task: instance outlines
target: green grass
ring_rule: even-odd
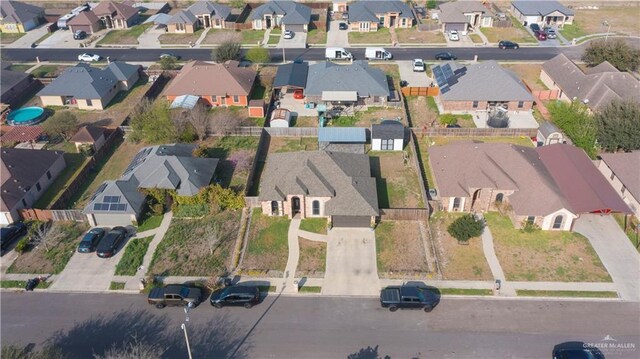
[[[300,229],[306,231],[314,233],[323,234],[327,234],[327,220],[324,218],[306,218],[301,220]]]
[[[322,287],[318,286],[301,286],[303,287],[299,287],[298,291],[301,293],[320,293]]]
[[[151,215],[147,212],[144,217],[141,220],[141,224],[138,226],[137,231],[138,233],[153,229],[159,227],[162,221],[163,217],[162,215]]]
[[[54,203],[62,194],[77,175],[83,166],[85,162],[89,160],[88,158],[81,154],[77,153],[64,153],[64,157],[66,164],[65,168],[56,179],[33,206],[34,208],[45,209]]]
[[[349,32],[348,34],[349,44],[391,44],[391,35],[388,28],[381,28],[376,31],[366,32]]]
[[[589,298],[618,298],[617,292],[613,291],[566,291],[544,290],[516,290],[517,296],[540,297],[566,297]]]
[[[0,288],[15,288],[24,289],[26,285],[26,281],[8,280],[4,280],[0,281]],[[53,282],[49,281],[44,281],[46,282],[40,282],[36,288],[39,289],[44,289],[48,288],[51,284]]]
[[[123,282],[111,282],[109,288],[109,290],[124,290],[125,288],[125,283]]]
[[[25,72],[29,69],[33,67],[35,65],[19,64],[12,64],[9,68],[9,70],[19,72]]]
[[[246,30],[248,31],[243,31],[241,32],[242,36],[242,43],[245,44],[257,44],[260,40],[260,42],[264,39],[264,35],[265,31],[263,30]]]
[[[574,24],[565,24],[562,29],[558,30],[561,34],[567,41],[571,41],[575,38],[583,37],[584,36],[588,35],[578,24],[574,19]]]
[[[462,295],[485,296],[489,296],[493,295],[493,291],[490,289],[470,289],[450,288],[438,288],[438,289],[442,295]]]
[[[143,34],[145,30],[154,24],[139,24],[141,25],[136,25],[126,30],[112,30],[107,33],[97,44],[98,45],[108,44],[123,45],[131,44],[133,45],[138,44],[137,38]]]
[[[358,118],[354,116],[341,116],[337,118],[332,118],[329,122],[330,127],[331,126],[338,127],[353,127],[358,122]]]
[[[116,267],[115,275],[135,275],[138,268],[143,264],[143,260],[153,236],[141,238],[132,238],[128,244],[122,257]]]

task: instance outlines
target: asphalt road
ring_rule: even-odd
[[[290,297],[271,295],[259,305],[249,310],[242,308],[224,308],[217,311],[205,302],[190,312],[187,326],[194,358],[346,358],[351,354],[360,353],[359,359],[376,358],[371,352],[392,358],[549,358],[554,345],[568,341],[599,342],[606,336],[617,340],[617,344],[636,347],[615,353],[610,349],[604,352],[607,358],[637,358],[640,354],[640,309],[638,303],[561,301],[492,300],[468,298],[443,300],[430,314],[419,311],[400,311],[393,313],[381,308],[375,298],[365,299],[318,297]],[[147,304],[143,295],[26,293],[4,293],[2,297],[1,320],[2,344],[19,343],[24,345],[48,343],[79,358],[88,358],[101,353],[113,343],[121,343],[136,335],[139,340],[153,341],[167,348],[165,358],[186,358],[184,339],[180,326],[185,316],[182,308],[167,308],[159,310]]]

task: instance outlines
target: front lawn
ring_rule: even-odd
[[[405,162],[403,158],[403,152],[389,152],[374,151],[369,152],[372,175],[376,178],[376,183],[378,199],[378,204],[380,208],[424,208],[424,204],[419,187],[419,183],[416,171],[412,167],[410,159]]]
[[[33,248],[17,257],[13,264],[8,268],[7,273],[48,274],[56,274],[61,272],[64,268],[77,248],[81,234],[88,229],[87,224],[80,222],[54,222],[53,226],[61,226],[64,234],[58,241],[48,244],[49,249],[48,252],[43,244]]]
[[[391,36],[388,28],[381,28],[376,31],[366,32],[349,31],[348,35],[349,43],[353,45],[354,44],[391,44]]]
[[[115,275],[125,275],[132,276],[136,274],[138,268],[143,264],[143,260],[153,236],[141,238],[132,238],[127,245],[124,253],[116,267],[115,271]]]
[[[170,227],[154,253],[149,272],[154,275],[171,276],[198,276],[209,277],[219,275],[227,271],[230,265],[230,261],[240,225],[240,212],[225,211],[215,215],[211,215],[201,219],[176,219],[172,220]],[[217,225],[220,237],[218,242],[212,246],[205,234]]]
[[[395,30],[399,43],[404,44],[418,44],[441,43],[447,43],[442,32],[438,30],[432,31],[418,31],[416,26],[409,29],[405,29],[399,28]]]
[[[260,209],[254,209],[252,212],[251,225],[247,248],[242,265],[243,270],[251,270],[266,271],[271,270],[284,271],[288,257],[288,232],[290,221],[287,217],[274,217],[263,215]]]
[[[421,239],[418,221],[383,221],[378,224],[375,232],[376,242],[377,264],[377,268],[382,277],[403,277],[415,275],[422,275],[429,272],[429,268],[425,254],[425,250]]]
[[[33,208],[45,209],[52,205],[68,187],[70,184],[77,176],[84,165],[90,159],[79,153],[64,153],[64,157],[66,164],[65,168],[56,179],[43,194],[38,201],[34,204]],[[68,203],[68,205],[72,205],[72,203]]]
[[[146,29],[154,25],[150,23],[148,24],[144,24],[136,25],[128,29],[124,30],[112,30],[107,33],[96,45],[138,45],[138,38],[144,33]]]
[[[309,232],[321,234],[327,234],[327,219],[323,218],[306,218],[301,220],[299,229]]]
[[[507,281],[549,281],[572,282],[610,282],[611,278],[587,239],[580,234],[564,231],[545,231],[539,230],[529,233],[514,228],[509,218],[497,212],[485,213],[485,217],[494,239],[494,245],[497,256],[504,271]]]
[[[296,276],[306,276],[315,277],[319,276],[322,277],[325,271],[326,257],[326,250],[327,244],[323,242],[312,241],[301,238],[298,238],[299,243],[300,253],[298,265],[296,271]]]
[[[442,271],[443,279],[448,280],[492,280],[493,276],[484,254],[481,238],[471,238],[466,245],[459,244],[447,231],[448,226],[456,219],[462,216],[464,213],[453,213],[440,211],[434,214],[431,219],[431,230],[433,234],[436,245],[440,254],[440,264]]]

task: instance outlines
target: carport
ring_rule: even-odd
[[[367,228],[371,227],[371,216],[332,216],[332,226],[339,228]]]

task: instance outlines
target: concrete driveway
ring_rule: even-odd
[[[292,39],[284,39],[284,36],[281,36],[278,46],[280,48],[306,48],[306,44],[307,34],[306,32],[299,31],[295,31]]]
[[[574,223],[574,231],[579,233],[587,237],[600,258],[605,267],[611,276],[622,298],[629,301],[640,301],[640,258],[638,253],[623,231],[621,229],[612,216],[590,214],[583,215]]]
[[[321,294],[328,295],[352,295],[375,296],[379,295],[380,289],[380,283],[377,272],[375,240],[375,232],[369,229],[357,228],[334,228],[328,232],[326,270]]]
[[[426,72],[413,72],[413,61],[395,61],[398,65],[401,80],[407,81],[408,86],[415,87],[428,87],[432,83],[432,79],[427,76]]]
[[[348,36],[348,30],[340,30],[338,25],[342,22],[346,23],[346,20],[332,20],[329,22],[329,26],[327,34],[327,40],[326,47],[349,47]]]

